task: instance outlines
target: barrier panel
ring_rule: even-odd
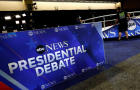
[[[103,40],[103,39],[101,35],[101,23],[95,23],[91,24],[84,24],[72,26],[68,26],[60,27],[56,28],[44,29],[29,31],[17,32],[4,34],[0,34],[0,59],[1,63],[0,64],[0,82],[4,85],[14,89],[15,90],[19,89],[28,90],[28,89],[33,90],[38,90],[48,88],[73,77],[78,75],[91,69],[93,69],[105,63]]]
[[[128,21],[128,35],[131,36],[135,36],[140,35],[140,19],[132,19]],[[106,38],[117,38],[118,36],[118,25],[112,27],[111,28],[104,31],[103,32],[103,37]],[[123,38],[125,35],[123,31],[122,36]]]

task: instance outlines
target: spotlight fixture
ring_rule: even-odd
[[[20,24],[20,22],[19,21],[15,21],[16,24]]]
[[[5,20],[11,20],[12,19],[11,16],[5,16],[5,18],[4,16]]]
[[[21,15],[24,17],[26,17],[26,14],[24,13]]]
[[[26,20],[22,20],[22,24],[26,24]]]
[[[14,16],[18,19],[22,17],[20,15],[16,15]]]

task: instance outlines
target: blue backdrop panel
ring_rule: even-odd
[[[14,88],[14,90],[19,89],[23,89],[38,90],[48,88],[70,78],[80,74],[88,70],[93,69],[100,65],[101,65],[105,62],[103,40],[101,34],[101,23],[94,23],[92,24],[84,24],[72,26],[59,27],[57,28],[43,29],[30,31],[18,32],[14,33],[0,34],[0,62],[1,60],[0,67],[0,81],[12,88]]]
[[[135,36],[140,35],[140,19],[131,19],[133,20],[129,20],[128,25],[128,32],[129,36]],[[105,31],[103,31],[103,34],[104,38],[117,38],[118,36],[118,25],[114,26],[109,29]],[[124,38],[125,35],[123,31],[122,35]]]

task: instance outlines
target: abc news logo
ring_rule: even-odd
[[[136,24],[134,20],[130,20],[128,23],[128,30],[132,30],[131,31],[136,29]]]
[[[37,53],[42,54],[46,51],[45,47],[43,45],[39,45],[38,47],[37,45],[36,51]]]

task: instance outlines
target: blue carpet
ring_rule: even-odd
[[[127,40],[115,41],[106,41],[104,42],[105,52],[105,56],[108,64],[113,65],[114,65],[126,60],[127,59],[140,53],[140,38],[134,38],[136,39],[132,39],[125,41]]]

